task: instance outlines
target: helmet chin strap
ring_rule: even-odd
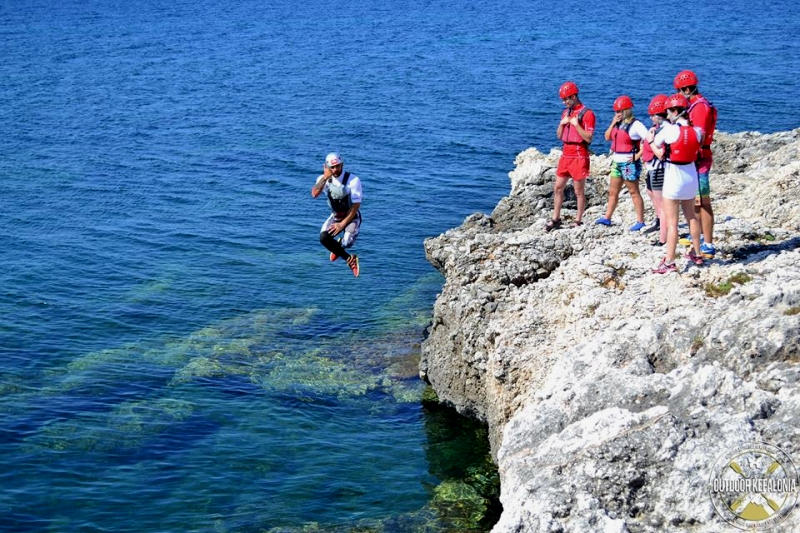
[[[572,104],[568,107],[568,115],[572,113],[576,106],[577,108],[578,100],[577,96],[573,95],[571,100]]]
[[[675,114],[674,118],[670,122],[674,124],[675,123],[677,123],[678,119],[682,118],[685,114],[685,110]]]

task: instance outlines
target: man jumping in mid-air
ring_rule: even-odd
[[[339,153],[329,153],[326,157],[323,167],[323,174],[319,176],[311,190],[312,197],[316,198],[324,191],[327,196],[332,213],[321,226],[320,241],[330,252],[330,260],[334,261],[339,257],[344,258],[356,278],[359,276],[359,261],[357,255],[348,253],[345,249],[353,245],[359,233],[361,222],[360,206],[363,198],[361,181],[358,177],[348,172],[343,173],[343,161]],[[343,235],[338,240],[334,238],[343,231]]]

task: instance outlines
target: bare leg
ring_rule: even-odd
[[[653,207],[654,213],[656,218],[659,218],[658,206],[656,206],[656,203],[654,191],[651,190],[646,188],[646,193]]]
[[[622,185],[622,178],[611,177],[610,179],[608,195],[609,195],[605,218],[610,220],[618,204],[619,195]]]
[[[656,209],[655,206],[654,193],[652,190],[648,189],[646,189],[646,192],[650,200],[652,205],[654,206],[654,210]],[[657,217],[657,213],[656,211],[656,215]]]
[[[553,220],[560,220],[560,213],[563,202],[564,196],[564,190],[568,181],[568,177],[557,177],[554,186],[554,209]]]
[[[667,236],[665,249],[666,263],[674,262],[678,238],[678,229],[677,224],[679,200],[664,199],[662,206],[662,212],[664,216],[661,222],[663,227],[665,224],[667,228]]]
[[[704,239],[708,243],[713,243],[714,212],[711,205],[711,201],[709,197],[700,198],[700,204],[698,207],[695,203],[695,214],[699,214],[699,219]]]
[[[661,191],[653,191],[653,195],[654,203],[656,214],[660,221],[659,236],[659,242],[665,243],[667,238],[667,227],[663,217],[664,203],[666,200],[663,199]]]
[[[585,179],[580,180],[573,180],[573,184],[575,191],[577,199],[577,212],[575,220],[577,222],[581,222],[585,209],[586,200],[585,193]]]
[[[695,215],[695,206],[693,200],[684,200],[680,202],[684,215],[686,218],[689,225],[692,243],[695,254],[699,257],[701,256],[700,249],[700,224],[698,219]]]
[[[636,181],[625,181],[625,184],[631,196],[634,206],[638,223],[639,222],[644,223],[644,204],[643,199],[640,193],[638,180]]]

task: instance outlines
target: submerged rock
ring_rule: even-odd
[[[649,245],[653,235],[631,234],[626,228],[635,221],[630,200],[623,194],[611,228],[590,224],[605,209],[608,157],[593,155],[585,226],[545,233],[544,225],[552,213],[552,180],[559,153],[543,154],[532,148],[520,154],[510,175],[512,189],[490,216],[470,215],[462,226],[424,243],[428,259],[447,279],[436,303],[430,335],[423,345],[420,372],[444,402],[489,424],[492,450],[501,474],[503,515],[493,531],[718,531],[727,526],[715,512],[709,494],[709,478],[715,459],[745,443],[762,440],[796,456],[800,448],[800,210],[794,199],[800,191],[800,129],[776,134],[718,134],[712,178],[717,257],[699,268],[678,257],[679,274],[652,275],[663,249]],[[798,528],[799,510],[780,527]]]

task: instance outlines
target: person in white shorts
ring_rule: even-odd
[[[359,177],[347,172],[343,172],[343,160],[338,153],[329,153],[326,157],[323,167],[323,174],[319,176],[311,190],[312,197],[317,198],[321,193],[325,192],[332,212],[323,224],[320,231],[320,243],[330,251],[330,260],[334,261],[340,257],[344,258],[356,278],[360,275],[360,268],[358,256],[347,252],[346,248],[352,247],[360,231],[361,219],[360,207],[363,199],[362,185]],[[338,234],[342,234],[339,240],[334,239]]]
[[[702,265],[703,261],[700,251],[700,227],[694,211],[694,201],[698,188],[698,178],[695,162],[702,138],[702,131],[689,125],[686,115],[688,101],[683,94],[674,94],[668,98],[666,105],[668,123],[655,135],[651,130],[647,139],[656,157],[665,161],[662,211],[664,219],[660,222],[667,225],[667,241],[665,247],[665,256],[653,272],[661,274],[678,271],[674,261],[678,239],[678,209],[680,205],[689,225],[693,248],[685,257],[696,265]]]

